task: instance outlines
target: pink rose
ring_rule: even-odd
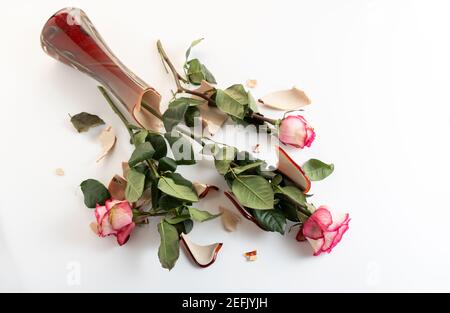
[[[281,122],[279,128],[279,139],[282,143],[293,146],[299,148],[310,147],[315,138],[315,134],[314,130],[308,123],[303,116],[299,115],[291,115],[284,118]]]
[[[316,256],[324,252],[330,253],[335,246],[339,243],[343,235],[349,228],[348,224],[350,220],[349,214],[344,214],[340,216],[333,216],[327,206],[321,206],[315,211],[303,225],[302,229],[300,230],[311,245],[314,251],[314,255]]]
[[[112,235],[116,236],[119,245],[124,245],[128,240],[135,226],[133,219],[133,215],[131,207],[128,201],[111,200],[107,200],[104,206],[97,205],[95,210],[96,222],[91,223],[91,227],[95,233],[101,237],[104,237]]]

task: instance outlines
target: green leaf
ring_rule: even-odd
[[[174,225],[185,221],[191,219],[191,215],[189,214],[182,214],[184,215],[173,216],[167,217],[166,215],[165,220],[165,221],[172,225]]]
[[[286,222],[286,218],[283,213],[277,210],[252,210],[252,214],[257,220],[259,225],[263,227],[266,231],[278,232],[284,235]]]
[[[166,194],[164,194],[159,198],[158,203],[158,208],[162,210],[168,211],[172,209],[174,209],[183,205],[183,201],[179,199],[173,197]],[[156,188],[156,190],[160,190],[158,189]]]
[[[223,175],[227,173],[229,171],[231,162],[235,159],[237,153],[237,149],[233,147],[225,146],[221,148],[217,147],[217,151],[215,151],[215,166],[219,174]]]
[[[244,119],[246,109],[249,102],[248,95],[244,88],[242,84],[236,84],[224,90],[217,89],[216,99],[215,100],[218,108],[222,111],[230,115],[240,119]]]
[[[189,207],[189,209],[190,217],[194,220],[198,222],[201,222],[216,218],[217,217],[221,215],[219,214],[212,214],[207,211],[200,210],[195,208]]]
[[[190,187],[184,185],[178,184],[171,177],[161,176],[158,183],[158,189],[167,194],[176,198],[193,202],[197,202],[198,198],[197,193]]]
[[[279,185],[282,181],[283,179],[282,175],[277,174],[272,178],[271,183],[271,184],[275,186]]]
[[[262,210],[273,209],[274,205],[274,193],[271,186],[266,179],[260,176],[252,175],[245,175],[243,176],[237,176],[232,184],[232,190],[234,194],[238,200],[243,206],[251,208],[258,210]]]
[[[261,161],[257,161],[253,163],[251,163],[233,168],[234,173],[237,175],[238,175],[244,172],[258,167],[265,163],[266,162]]]
[[[136,202],[141,197],[144,190],[145,179],[145,175],[139,172],[132,168],[132,169],[129,170],[127,177],[127,185],[125,191],[125,196],[128,201],[132,203],[132,202]]]
[[[258,112],[258,108],[257,103],[255,99],[249,91],[248,93],[248,107],[254,112]]]
[[[334,165],[332,164],[327,164],[319,160],[315,159],[309,159],[302,167],[305,172],[306,176],[312,181],[319,181],[324,179],[330,175],[331,175],[334,170]]]
[[[167,157],[164,157],[160,159],[159,158],[158,169],[161,173],[162,172],[168,171],[175,172],[177,165],[176,161],[171,158]]]
[[[168,109],[164,112],[163,116],[163,120],[164,126],[167,132],[169,132],[184,119],[188,106],[188,103],[184,101],[178,101],[178,99],[177,99],[175,105],[173,101],[169,106]]]
[[[134,144],[137,146],[144,143],[145,142],[148,135],[148,131],[146,130],[141,130],[139,131],[133,135]]]
[[[170,178],[174,180],[175,183],[181,185],[193,188],[193,186],[192,182],[183,177],[181,174],[177,173],[172,173],[166,173],[165,176]]]
[[[285,199],[280,199],[280,200],[276,206],[276,210],[280,210],[285,217],[289,220],[293,222],[299,222],[298,216],[297,213],[297,206]]]
[[[216,84],[216,81],[214,77],[210,71],[208,70],[206,66],[201,63],[198,59],[192,59],[186,63],[187,73],[187,77],[190,83],[194,84],[195,85],[200,85],[202,80],[205,80],[210,83],[215,84]]]
[[[169,269],[169,270],[173,268],[179,256],[179,235],[177,229],[172,225],[163,220],[158,224],[158,231],[160,235],[161,240],[160,245],[158,252],[159,259],[161,264],[163,268]]]
[[[196,163],[196,160],[195,160],[191,142],[185,137],[179,134],[179,136],[174,136],[170,133],[165,133],[165,137],[169,143],[171,147],[173,154],[174,158],[177,162],[177,164],[182,165],[191,165]]]
[[[187,219],[182,222],[178,223],[173,226],[175,226],[177,230],[179,235],[181,235],[181,233],[187,234],[192,230],[193,226],[193,222],[191,219]]]
[[[191,45],[190,45],[185,54],[186,60],[187,62],[187,58],[188,59],[190,55],[191,49],[200,43],[205,39],[203,38],[202,38],[192,41]]]
[[[154,159],[157,160],[167,155],[167,145],[165,140],[164,137],[158,134],[149,134],[146,140],[150,142],[154,148],[155,152],[153,156]]]
[[[306,198],[304,193],[298,188],[294,186],[287,186],[283,187],[277,186],[275,188],[275,192],[279,194],[281,194],[287,197],[293,201],[303,206],[306,205]]]
[[[100,182],[96,180],[92,179],[87,179],[80,184],[80,186],[84,196],[84,201],[85,205],[89,208],[95,208],[97,204],[100,205],[104,205],[106,201],[111,197],[109,192],[107,188]]]
[[[133,167],[139,163],[149,159],[151,159],[155,152],[155,151],[153,147],[150,142],[144,142],[136,147],[129,160],[128,163],[130,167]]]
[[[187,110],[184,117],[186,125],[189,127],[194,127],[195,125],[195,120],[199,118],[200,118],[200,111],[197,107],[193,106],[189,106]]]
[[[187,77],[190,83],[197,85],[200,85],[202,80],[206,79],[202,70],[202,65],[198,59],[194,59],[187,62]]]
[[[105,124],[103,120],[99,117],[96,115],[91,114],[86,112],[82,112],[71,117],[70,121],[77,130],[79,133],[88,131],[90,128]]]
[[[209,70],[204,64],[201,64],[201,66],[202,72],[204,76],[204,80],[205,80],[209,83],[214,84],[218,83],[217,82],[215,78],[211,72]]]

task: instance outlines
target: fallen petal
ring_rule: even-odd
[[[195,263],[201,267],[207,267],[214,263],[217,257],[217,255],[221,248],[223,244],[221,243],[216,243],[209,245],[205,246],[201,246],[197,244],[192,242],[186,234],[182,233],[181,235],[181,239],[190,255],[193,259]]]
[[[287,111],[292,110],[296,110],[300,108],[310,104],[311,102],[310,100],[303,91],[295,87],[291,88],[293,89],[277,91],[269,94],[261,98],[259,102],[269,107],[280,110]]]
[[[237,227],[237,224],[240,222],[241,218],[240,216],[228,209],[222,206],[218,206],[221,213],[221,217],[222,223],[226,231],[231,232],[235,231]]]
[[[115,133],[112,127],[110,126],[109,126],[103,130],[99,137],[99,139],[101,143],[103,151],[101,155],[97,160],[97,162],[101,161],[111,150],[114,146],[116,142],[116,138]]]

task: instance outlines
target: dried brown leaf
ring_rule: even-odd
[[[113,200],[124,200],[125,198],[125,191],[127,183],[125,179],[118,175],[115,175],[111,180],[108,186],[108,190]]]

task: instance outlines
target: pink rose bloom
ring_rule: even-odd
[[[128,201],[111,200],[107,200],[104,206],[97,205],[95,210],[96,222],[91,223],[91,227],[95,233],[101,237],[104,237],[112,235],[116,236],[119,245],[124,245],[128,240],[135,226],[131,207]]]
[[[279,139],[282,143],[296,147],[302,149],[306,146],[306,147],[310,147],[315,138],[315,134],[314,130],[308,123],[303,116],[299,115],[292,115],[284,118],[281,122],[279,128]]]
[[[333,216],[327,206],[320,206],[303,225],[302,231],[303,235],[311,245],[314,251],[314,255],[316,256],[324,252],[330,253],[335,246],[339,243],[343,235],[349,228],[348,224],[350,220],[349,214],[344,214],[340,216]]]

